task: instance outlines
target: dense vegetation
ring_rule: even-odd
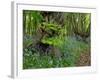
[[[89,66],[90,64],[90,34],[91,18],[91,14],[89,13],[79,13],[61,12],[55,12],[39,11],[27,10],[23,10],[23,69],[40,68],[49,68],[64,67],[83,66]]]

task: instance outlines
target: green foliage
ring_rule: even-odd
[[[40,25],[42,21],[43,18],[41,14],[39,14],[41,13],[37,11],[25,10],[23,11],[24,17],[24,24],[23,22],[24,26],[23,24],[24,28],[24,34],[26,34],[33,35],[33,34]]]
[[[63,43],[60,48],[63,53],[65,53],[66,56],[66,54],[75,55],[80,54],[80,52],[85,51],[90,48],[90,47],[91,46],[86,43],[81,41],[77,41],[75,37],[69,37],[65,38],[65,40],[63,42]]]
[[[55,31],[59,31],[57,30],[61,29],[61,26],[57,25],[58,24],[46,23],[41,23],[43,24],[43,28],[44,26],[47,30],[50,29]]]
[[[43,43],[44,43],[58,47],[59,46],[62,44],[62,38],[65,36],[63,35],[67,33],[65,32],[66,30],[60,26],[59,25],[51,24],[43,23],[44,27],[41,28],[44,28],[45,31],[49,33],[49,35],[45,37],[40,41]],[[52,34],[52,32],[53,32],[53,33]],[[50,35],[52,36],[49,36]]]
[[[71,67],[75,66],[81,54],[85,54],[82,52],[86,51],[89,52],[90,50],[90,40],[88,40],[88,43],[81,39],[84,39],[82,38],[89,39],[90,39],[90,34],[91,18],[91,14],[89,13],[73,13],[65,12],[67,13],[61,12],[46,12],[27,10],[23,10],[23,69],[40,68],[48,68],[65,67]],[[76,38],[79,37],[80,39]],[[59,55],[61,56],[56,56]]]
[[[90,21],[91,17],[91,14],[89,13],[65,13],[66,18],[65,23],[66,21],[66,28],[68,32],[67,34],[69,35],[73,35],[73,33],[77,35],[77,34],[83,37],[84,36],[89,36],[90,34],[90,33],[91,19]]]
[[[51,38],[47,38],[46,40],[46,38],[42,40],[42,42],[47,44],[52,45],[57,47],[62,44],[61,38],[60,40],[58,37],[53,37]]]
[[[32,16],[32,17],[33,28],[35,29],[32,29],[36,31],[37,28],[41,22],[43,18],[41,14],[38,12],[32,12],[34,11],[31,12]]]
[[[24,39],[23,42],[23,48],[28,48],[32,43],[33,45],[33,41],[32,37],[31,37],[27,35],[26,35],[22,38]]]
[[[31,51],[27,50],[25,52],[24,58],[23,63],[24,61],[24,67],[23,65],[24,69],[39,68],[49,68],[53,67],[51,68],[55,67],[53,68],[60,67],[66,67],[70,66],[72,67],[76,65],[76,61],[77,61],[79,57],[82,52],[87,50],[88,48],[89,50],[89,45],[86,43],[80,42],[82,41],[78,41],[74,38],[72,37],[68,37],[64,40],[65,42],[60,46],[60,50],[62,51],[63,56],[64,57],[60,58],[53,57],[49,55],[50,56],[46,55],[42,56],[40,54],[42,53],[32,53]]]

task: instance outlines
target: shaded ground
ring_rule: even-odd
[[[87,52],[85,51],[82,53],[81,54],[77,62],[76,61],[76,66],[90,66],[91,64],[91,56],[89,51]]]

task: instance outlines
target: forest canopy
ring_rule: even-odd
[[[66,12],[43,11],[25,10],[23,10],[23,58],[23,67],[24,69],[35,68],[43,68],[60,67],[85,66],[89,66],[90,64],[90,37],[91,19],[91,14],[89,13],[84,13]],[[82,59],[83,57],[83,62],[79,59]]]

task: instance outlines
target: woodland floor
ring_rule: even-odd
[[[81,43],[77,42],[77,45],[73,39],[74,42],[73,45],[71,40],[68,40],[69,43],[68,44],[65,49],[66,49],[67,52],[69,52],[69,53],[65,53],[66,55],[59,59],[55,57],[53,57],[49,55],[48,56],[44,55],[40,55],[40,53],[36,53],[32,54],[32,52],[28,50],[24,53],[24,57],[23,60],[24,64],[23,65],[23,69],[27,69],[38,68],[49,68],[64,67],[73,67],[78,66],[76,67],[85,66],[90,66],[91,64],[91,54],[89,46],[88,47],[86,43],[84,43],[84,46],[82,42]],[[80,47],[78,47],[79,45],[80,43]],[[72,47],[71,45],[72,43]]]
[[[85,52],[81,53],[79,58],[77,62],[76,61],[76,66],[90,66],[91,64],[91,56],[89,50],[88,52],[84,51]]]

